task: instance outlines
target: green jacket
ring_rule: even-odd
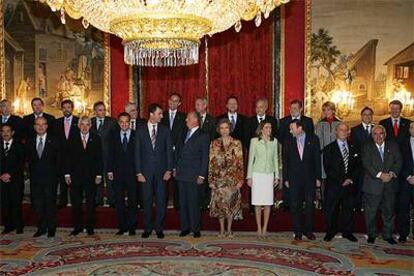
[[[250,142],[249,155],[248,165],[247,178],[251,178],[254,172],[259,173],[274,173],[275,177],[279,179],[279,173],[278,150],[278,143],[276,139],[273,140],[266,143],[264,140],[260,140],[257,138],[252,138]]]

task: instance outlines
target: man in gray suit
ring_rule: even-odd
[[[395,199],[398,188],[398,175],[402,167],[402,158],[398,144],[389,140],[385,141],[386,135],[386,131],[384,127],[380,125],[375,125],[372,130],[373,141],[365,144],[362,149],[362,160],[365,173],[362,190],[364,193],[365,217],[368,235],[368,243],[374,244],[376,236],[376,215],[380,206],[383,223],[382,237],[390,244],[397,244],[392,235],[392,229],[394,222]]]

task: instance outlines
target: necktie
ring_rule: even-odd
[[[153,125],[153,127],[151,137],[151,141],[153,149],[155,149],[156,139],[156,125]]]
[[[303,160],[303,155],[304,149],[302,143],[299,141],[297,141],[297,147],[299,154],[301,160]]]
[[[128,144],[127,133],[124,132],[123,135],[122,143],[122,147],[124,152],[128,152],[127,151]]]
[[[201,117],[201,126],[202,128],[204,123],[205,117],[203,114]]]
[[[86,150],[87,146],[87,142],[86,137],[85,135],[82,135],[82,141],[84,150]]]
[[[231,115],[231,130],[232,132],[235,128],[236,123],[234,115]]]
[[[185,139],[185,143],[187,143],[191,136],[191,129],[189,130],[188,131]]]
[[[41,136],[39,139],[39,144],[38,142],[37,149],[38,157],[41,158],[43,151],[44,148],[43,139]]]
[[[345,173],[348,173],[349,157],[349,152],[347,148],[345,141],[342,145],[342,153],[344,164],[345,169]]]
[[[259,122],[260,124],[263,120],[263,117],[259,117]]]
[[[8,118],[4,116],[2,118],[2,123],[5,124],[6,123]]]
[[[64,123],[64,130],[66,139],[70,138],[69,137],[70,127],[70,119],[65,118]]]
[[[367,124],[365,129],[367,137],[371,136],[370,135],[370,126],[368,125]]]
[[[380,146],[379,149],[380,155],[383,162],[384,160],[384,151],[383,146]]]
[[[9,142],[7,142],[6,141],[4,151],[6,157],[8,154],[10,149],[9,146]]]
[[[173,128],[174,118],[174,114],[172,111],[170,114],[170,130],[174,129]]]
[[[135,120],[131,120],[131,129],[135,130]]]
[[[96,130],[100,131],[103,125],[103,120],[101,119],[99,119],[99,122],[98,129]]]
[[[394,120],[393,128],[394,136],[396,137],[398,136],[399,128],[398,124],[398,120],[396,120],[398,119]]]

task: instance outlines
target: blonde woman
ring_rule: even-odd
[[[250,144],[247,178],[247,182],[252,191],[252,205],[255,206],[255,212],[257,227],[257,234],[260,239],[266,237],[271,208],[274,203],[274,188],[279,182],[278,146],[277,142],[272,135],[272,126],[270,122],[264,121],[260,123],[256,132],[257,137],[251,139]],[[262,209],[264,210],[263,221],[263,225],[262,222]]]

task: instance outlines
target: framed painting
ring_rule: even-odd
[[[391,100],[398,99],[404,104],[403,116],[414,119],[414,2],[405,0],[330,0],[308,0],[306,14],[307,18],[306,55],[306,113],[317,122],[321,116],[321,107],[324,102],[331,101],[335,103],[338,117],[352,125],[357,123],[360,119],[360,110],[367,105],[374,109],[374,120],[377,121],[388,116],[388,104]]]
[[[71,99],[75,104],[75,113],[88,115],[92,113],[93,104],[97,101],[104,101],[110,111],[110,56],[109,35],[89,26],[86,30],[80,20],[72,20],[67,16],[62,22],[60,12],[52,12],[48,6],[37,1],[29,0],[2,0],[2,24],[0,34],[2,63],[0,71],[2,79],[0,87],[2,98],[6,98],[12,101],[14,112],[19,115],[31,113],[30,101],[34,97],[41,97],[46,104],[45,111],[56,116],[60,116],[60,103],[65,99]]]

